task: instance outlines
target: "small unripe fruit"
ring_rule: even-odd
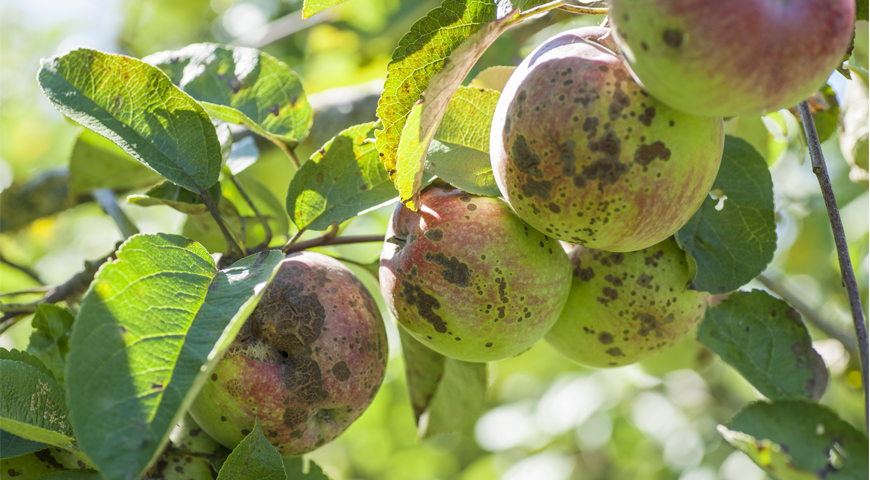
[[[853,32],[856,2],[852,0],[811,0],[789,1],[754,0],[611,0],[609,14],[614,27],[614,36],[634,75],[647,91],[667,105],[692,114],[718,116],[759,115],[794,106],[820,88],[846,55]]]
[[[388,357],[386,334],[379,310],[371,295],[349,269],[335,259],[318,253],[304,252],[287,256],[256,308],[201,390],[190,409],[191,415],[206,433],[228,448],[233,448],[253,429],[257,418],[266,437],[284,457],[309,452],[334,439],[359,417],[372,401],[382,382]]]
[[[380,264],[380,287],[389,307],[399,324],[425,345],[446,356],[470,362],[494,361],[520,353],[541,338],[558,318],[570,287],[570,266],[566,254],[558,243],[530,227],[512,212],[509,205],[500,199],[473,195],[445,184],[429,186],[421,194],[419,212],[398,205],[389,224]]]
[[[519,216],[541,232],[564,241],[610,251],[634,251],[663,241],[686,223],[706,198],[718,171],[724,144],[722,118],[698,117],[673,110],[650,96],[632,79],[606,28],[586,27],[559,34],[538,47],[517,67],[502,93],[495,112],[490,139],[490,151],[494,175],[501,192]]]
[[[689,269],[685,254],[672,238],[664,242],[636,252],[622,253],[605,252],[578,246],[570,255],[574,278],[569,298],[558,321],[546,336],[547,341],[568,358],[584,365],[604,368],[628,365],[650,357],[669,348],[680,341],[703,317],[710,294],[689,289]]]

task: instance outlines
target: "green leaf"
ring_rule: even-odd
[[[698,330],[698,339],[732,366],[760,392],[771,399],[782,399],[802,397],[814,400],[820,399],[828,385],[828,372],[823,360],[813,348],[811,339],[801,319],[800,314],[786,303],[759,290],[748,292],[736,292],[714,307],[709,308]]]
[[[244,125],[256,133],[278,143],[287,142],[294,146],[305,138],[312,124],[313,114],[298,76],[284,63],[269,55],[252,48],[226,46],[212,43],[188,45],[183,50],[160,52],[149,56],[142,60],[162,69],[178,87],[202,103],[211,116],[230,123]]]
[[[99,472],[92,470],[74,469],[76,470],[59,471],[39,477],[42,480],[100,480],[103,478]]]
[[[342,223],[371,209],[390,202],[399,196],[380,163],[373,136],[378,123],[373,122],[354,126],[341,132],[328,142],[305,163],[294,176],[289,185],[286,202],[286,210],[297,227],[315,230],[325,230],[334,222]]]
[[[494,66],[485,69],[479,73],[475,77],[468,86],[475,88],[484,88],[501,92],[512,74],[516,70],[516,66]]]
[[[173,182],[194,191],[204,191],[217,181],[221,164],[220,146],[214,126],[202,106],[189,96],[174,86],[160,70],[137,59],[80,48],[65,55],[43,60],[37,79],[49,101],[62,113],[77,122],[114,142],[129,154]]]
[[[430,145],[426,161],[425,171],[435,175],[455,186],[470,193],[478,195],[495,196],[501,195],[495,180],[491,166],[489,154],[463,146],[433,140]]]
[[[27,352],[38,357],[52,373],[59,382],[63,382],[65,377],[66,356],[69,350],[68,343],[71,330],[74,319],[74,315],[66,309],[54,304],[44,303],[37,306],[37,310],[32,322],[33,330],[30,337]]]
[[[0,349],[0,372],[2,370],[0,404],[0,417],[3,429],[24,439],[54,445],[71,445],[74,440],[73,430],[70,423],[63,385],[55,379],[50,370],[36,357],[24,351]]]
[[[415,209],[422,184],[421,175],[429,145],[455,91],[482,53],[502,32],[518,21],[513,12],[497,19],[497,6],[495,2],[480,0],[444,0],[441,6],[429,12],[427,16],[417,21],[400,41],[392,56],[377,113],[385,128],[377,133],[377,145],[381,159],[400,193],[402,202]],[[422,97],[425,90],[425,103],[421,105],[421,112],[412,116],[412,111]]]
[[[117,251],[117,260],[103,265],[82,302],[71,336],[67,372],[69,405],[79,444],[94,464],[108,478],[135,478],[142,474],[150,463],[159,456],[171,430],[255,306],[283,258],[281,252],[271,251],[249,256],[218,272],[207,251],[196,242],[177,235],[158,234],[133,236]]]
[[[123,189],[129,189],[151,185],[160,181],[162,176],[137,161],[114,143],[99,135],[87,129],[82,129],[74,144],[70,159],[69,173],[70,183],[70,197],[74,198],[100,188]]]
[[[287,477],[280,454],[266,438],[258,421],[256,419],[252,430],[230,454],[219,473],[218,480],[232,480],[246,478],[262,480],[285,480]]]
[[[856,0],[856,20],[868,20],[868,10],[870,7],[866,1],[862,0]]]
[[[308,18],[322,11],[345,2],[346,0],[304,0],[302,14],[302,18]]]
[[[479,417],[484,408],[487,383],[487,364],[465,362],[446,357],[430,349],[411,337],[403,328],[399,328],[406,368],[407,383],[416,421],[421,438],[426,439],[438,434],[456,432]]]
[[[753,461],[779,480],[805,479],[824,479],[828,480],[849,479],[867,479],[868,441],[865,435],[841,419],[827,407],[814,403],[798,400],[770,402],[756,402],[744,408],[726,426],[720,425],[717,429],[731,445],[747,454]]]
[[[165,182],[152,188],[143,194],[131,195],[127,197],[126,202],[132,204],[144,207],[156,205],[166,205],[180,212],[191,215],[200,215],[208,212],[208,210],[198,194],[170,182]],[[208,190],[216,203],[221,199],[221,184],[217,183]]]
[[[0,430],[0,455],[0,459],[11,458],[41,450],[47,447],[44,443],[27,440],[12,434],[4,430]]]
[[[315,461],[308,459],[306,468],[306,462],[304,457],[297,456],[283,458],[284,468],[287,473],[287,480],[332,480]]]
[[[726,134],[722,162],[711,192],[717,199],[707,198],[687,224],[678,231],[676,237],[680,246],[697,262],[697,275],[694,281],[695,288],[716,294],[732,291],[747,283],[761,273],[772,259],[776,244],[775,218],[772,181],[766,162],[750,144],[741,139]]]
[[[492,119],[499,96],[497,91],[482,88],[460,87],[451,101],[433,140],[429,145],[425,170],[468,192],[481,195],[496,196],[501,195],[493,175],[489,153],[489,139]]]
[[[237,175],[250,166],[254,164],[259,157],[259,151],[253,137],[247,137],[233,144],[225,165],[233,175]]]
[[[24,480],[52,478],[90,478],[97,479],[101,478],[94,470],[81,470],[90,467],[83,460],[81,456],[65,449],[56,447],[51,447],[11,458],[6,458],[0,461],[1,478],[13,478],[17,480]],[[66,476],[54,476],[58,474],[79,474],[90,473],[97,476],[84,477]],[[8,446],[3,443],[3,451]]]

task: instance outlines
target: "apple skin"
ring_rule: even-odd
[[[294,456],[309,452],[336,438],[370,405],[382,382],[388,358],[388,347],[384,325],[378,308],[372,296],[350,270],[338,261],[320,253],[303,252],[287,256],[259,304],[243,326],[242,330],[217,365],[190,408],[190,414],[206,433],[226,447],[233,448],[250,432],[257,417],[266,436],[283,456]]]
[[[622,253],[606,252],[578,246],[570,255],[574,276],[570,296],[558,321],[545,337],[548,342],[569,359],[587,366],[605,368],[627,365],[646,359],[666,350],[682,339],[703,317],[710,294],[689,289],[689,268],[685,254],[672,238],[656,245],[636,252]]]
[[[509,205],[498,198],[476,196],[442,183],[428,187],[421,192],[419,212],[398,205],[389,223],[379,269],[380,287],[387,304],[399,324],[426,346],[448,357],[471,362],[494,361],[518,354],[539,340],[555,322],[565,302],[571,283],[570,265],[566,254],[558,243],[527,225],[512,212]]]
[[[497,104],[490,137],[490,149],[494,176],[502,194],[520,217],[538,230],[557,239],[609,251],[634,251],[659,243],[677,231],[689,220],[708,194],[718,171],[724,146],[724,127],[721,118],[693,116],[671,109],[648,95],[630,76],[606,28],[586,27],[560,33],[537,48],[516,68]]]
[[[759,115],[792,106],[805,99],[822,86],[835,68],[842,63],[852,38],[856,5],[854,0],[810,0],[792,1],[770,0],[609,0],[609,11],[617,43],[638,82],[652,95],[673,108],[698,115],[722,116]]]

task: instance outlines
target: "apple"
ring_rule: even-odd
[[[471,362],[484,362],[502,359],[522,352],[542,337],[555,322],[566,300],[571,283],[570,265],[566,254],[558,242],[535,230],[515,215],[508,204],[497,198],[473,195],[444,183],[439,183],[422,190],[418,212],[399,204],[392,215],[381,256],[379,274],[381,291],[398,323],[423,344],[448,357]]]
[[[803,0],[799,1],[763,0],[609,0],[609,11],[617,43],[638,82],[652,95],[673,108],[697,115],[722,116],[759,115],[792,106],[805,99],[822,86],[835,68],[842,63],[852,38],[856,5],[854,0]]]
[[[334,439],[359,417],[372,401],[382,383],[388,358],[388,349],[384,325],[378,308],[372,296],[348,268],[335,259],[319,253],[303,252],[288,256],[239,334],[217,365],[190,408],[190,414],[206,433],[226,447],[233,448],[249,433],[257,418],[266,436],[283,456],[293,456],[311,451]]]
[[[673,238],[637,252],[607,252],[579,246],[570,255],[574,277],[569,298],[559,319],[545,337],[548,342],[568,358],[584,365],[601,368],[616,367],[631,364],[653,356],[668,349],[683,338],[703,317],[710,295],[689,288],[690,274],[687,258]]]
[[[606,28],[586,27],[564,32],[543,43],[524,60],[509,79],[496,108],[489,140],[493,172],[500,191],[519,216],[537,230],[563,241],[610,251],[634,251],[659,243],[677,231],[690,219],[708,194],[718,171],[724,146],[724,127],[721,118],[693,116],[671,109],[646,93],[631,77]]]

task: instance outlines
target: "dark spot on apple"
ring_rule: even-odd
[[[613,343],[613,336],[608,332],[601,332],[598,336],[598,340],[603,344],[607,345]]]
[[[641,274],[638,278],[636,282],[636,283],[642,287],[651,288],[649,285],[651,281],[652,281],[654,277],[646,274]]]
[[[615,357],[622,356],[623,356],[623,353],[620,348],[616,347],[612,347],[607,350],[606,351],[607,354]]]
[[[308,356],[294,356],[289,358],[282,374],[285,387],[289,392],[295,393],[297,399],[303,403],[307,404],[311,404],[324,399],[328,396],[328,392],[323,389],[323,381],[319,363]]]
[[[340,381],[345,381],[351,376],[351,372],[347,365],[345,361],[342,361],[337,363],[333,366],[332,371],[333,375]]]
[[[246,429],[241,429],[240,432],[244,435],[246,436],[250,434],[251,432],[250,430]]]
[[[453,284],[460,287],[466,287],[471,286],[471,272],[467,265],[462,262],[455,257],[448,258],[440,251],[434,255],[428,252],[423,256],[425,260],[439,265],[443,268],[440,273],[443,278],[449,283]]]
[[[264,340],[278,350],[284,351],[312,344],[320,337],[326,315],[326,310],[318,299],[317,293],[302,295],[305,285],[301,282],[294,282],[282,290],[273,288],[269,288],[260,304],[254,311],[251,316],[253,334]]]
[[[494,344],[491,342],[487,342],[485,345],[485,347],[489,348],[490,347]]]
[[[656,114],[655,108],[650,106],[645,108],[644,112],[637,117],[645,126],[651,126],[652,121]]]
[[[218,378],[217,374],[213,373],[210,378],[211,378],[212,381],[216,381]]]
[[[644,41],[641,42],[641,47],[644,51],[648,51],[648,44]],[[625,36],[624,34],[623,36]]]
[[[440,308],[440,302],[433,296],[427,293],[419,286],[412,284],[405,280],[402,280],[402,292],[405,302],[411,306],[416,306],[418,314],[431,324],[436,331],[444,334],[447,330],[446,326],[441,317],[433,311]]]
[[[527,92],[526,90],[522,90],[518,93],[517,98],[517,102],[520,104],[524,103],[527,98]]]
[[[597,135],[597,127],[599,122],[598,117],[586,117],[582,126],[583,131],[587,133],[590,139]]]
[[[425,231],[424,236],[431,241],[436,242],[441,241],[443,237],[443,231],[440,229],[432,229]]]
[[[224,416],[222,416],[220,417],[221,421],[227,421],[227,418]]]
[[[587,268],[579,268],[579,267],[574,270],[574,276],[579,278],[584,281],[591,281],[594,277],[594,272],[591,267]]]
[[[683,32],[679,30],[675,29],[665,29],[662,34],[662,38],[666,45],[673,48],[678,48],[682,45],[683,41]]]
[[[286,408],[283,415],[283,423],[288,427],[292,428],[304,423],[309,417],[310,413],[302,408]]]
[[[639,146],[635,154],[634,159],[635,163],[644,166],[648,165],[657,158],[665,161],[670,160],[671,152],[661,141],[657,141],[650,145],[643,144]]]
[[[540,157],[532,151],[527,142],[526,138],[522,135],[518,135],[512,146],[512,153],[511,158],[519,170],[529,175],[540,178],[543,174],[539,168],[541,161]]]
[[[556,214],[560,213],[561,209],[558,205],[552,202],[551,201],[548,205],[549,210],[554,213]]]
[[[530,177],[527,177],[526,181],[521,188],[523,194],[530,197],[536,196],[544,200],[550,200],[551,196],[551,191],[553,186],[553,182],[548,180],[541,181],[539,182]]]
[[[471,211],[475,211],[477,209],[477,205],[473,203],[471,203],[466,206],[467,210]]]

